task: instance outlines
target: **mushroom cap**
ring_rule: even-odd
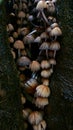
[[[52,65],[56,65],[56,60],[52,58],[50,59],[49,60],[50,64]]]
[[[36,8],[38,10],[40,10],[46,8],[46,4],[45,1],[41,0],[39,1],[38,2]]]
[[[29,58],[25,56],[23,56],[19,58],[17,62],[17,65],[20,66],[25,67],[23,66],[28,66],[30,63],[31,62]]]
[[[14,38],[18,38],[18,33],[17,32],[13,32],[13,36]]]
[[[41,68],[44,69],[48,69],[50,66],[50,64],[48,60],[43,60],[41,63]]]
[[[50,46],[50,43],[48,42],[43,42],[40,47],[39,49],[42,50],[49,50]]]
[[[24,49],[24,45],[22,41],[20,40],[16,40],[14,44],[14,48],[19,49]]]
[[[21,51],[21,56],[26,56],[27,54],[26,50],[24,49],[22,50]]]
[[[48,98],[37,97],[35,101],[35,105],[39,108],[43,108],[47,105],[49,104]]]
[[[32,35],[28,35],[24,37],[23,40],[24,44],[30,44],[34,42],[34,37]]]
[[[26,14],[22,11],[21,10],[18,14],[18,18],[25,18],[26,16]]]
[[[42,114],[40,112],[36,111],[35,111],[31,113],[28,118],[29,123],[34,125],[38,125],[41,120],[42,122]]]
[[[10,30],[10,32],[14,30],[14,29],[13,25],[9,23],[7,26],[7,31],[9,32]]]
[[[40,37],[43,41],[43,39],[48,39],[49,37],[46,32],[42,32],[44,33],[41,33]]]
[[[29,67],[30,67],[30,68],[32,72],[39,71],[40,69],[40,63],[37,61],[32,61]]]
[[[46,2],[45,0],[47,10],[51,13],[55,12],[55,6],[53,2],[48,0]]]
[[[49,20],[52,22],[56,22],[56,18],[51,16],[49,16],[48,19]]]
[[[46,120],[42,120],[38,125],[33,125],[33,130],[46,130],[47,125],[45,121]]]
[[[51,29],[52,29],[59,26],[58,23],[54,22],[56,23],[54,23],[50,25]]]
[[[21,93],[21,103],[24,104],[26,103],[26,99]]]
[[[32,112],[31,109],[27,108],[22,110],[23,114],[23,118],[27,119],[31,112]]]
[[[60,28],[58,27],[53,28],[50,32],[50,36],[58,36],[62,35],[62,32]]]
[[[38,85],[36,88],[35,96],[46,97],[48,97],[50,94],[50,88],[48,86],[41,84],[42,85]]]
[[[11,35],[8,39],[9,43],[14,43],[14,39]]]
[[[11,49],[11,53],[13,57],[14,60],[16,57],[16,53],[12,50]]]
[[[42,84],[48,86],[49,86],[49,79],[42,78]]]
[[[13,5],[13,9],[18,10],[18,5],[16,3]]]
[[[52,73],[51,69],[47,70],[42,70],[41,72],[41,76],[44,78],[49,78],[50,77]]]
[[[46,130],[47,125],[45,120],[43,120],[39,123],[38,128],[38,130],[43,130],[41,129]]]
[[[53,42],[51,42],[50,46],[50,50],[54,50],[58,51],[60,49],[60,45],[59,42],[55,41]]]
[[[39,36],[34,39],[34,43],[41,43],[41,37]]]
[[[29,29],[26,27],[24,27],[20,29],[20,34],[24,36],[28,34],[29,33]]]

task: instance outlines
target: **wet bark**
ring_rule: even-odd
[[[51,79],[51,83],[50,85],[52,93],[51,91],[51,93],[50,102],[48,106],[45,111],[45,117],[47,121],[48,127],[47,125],[47,130],[73,130],[73,7],[72,9],[73,1],[71,0],[58,0],[57,4],[58,6],[58,13],[57,15],[60,27],[61,27],[63,33],[62,38],[60,41],[61,45],[61,49],[57,54],[56,61],[57,59],[57,64],[55,68],[54,69],[54,73]]]
[[[6,19],[5,10],[5,1],[0,2],[0,130],[21,130],[25,129],[23,127],[23,122],[21,109],[22,107],[21,108],[20,93],[19,82],[18,73],[15,66],[12,56],[10,52],[10,50],[7,39],[6,26],[6,22],[5,24]]]

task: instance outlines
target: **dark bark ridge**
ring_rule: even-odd
[[[10,50],[7,39],[6,26],[6,22],[5,24],[6,18],[5,11],[4,0],[0,6],[0,130],[21,130],[25,129],[23,127],[23,122],[21,110],[20,92],[19,85],[19,80],[17,72],[12,56],[10,52]]]

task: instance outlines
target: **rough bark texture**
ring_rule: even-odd
[[[48,127],[47,125],[47,130],[73,130],[73,8],[72,10],[73,1],[71,0],[58,0],[57,4],[58,6],[58,17],[59,23],[61,26],[62,31],[63,33],[61,42],[60,40],[61,46],[61,52],[60,50],[58,54],[57,52],[57,58],[56,56],[57,61],[57,65],[55,69],[54,70],[54,74],[52,78],[51,79],[51,83],[50,85],[52,93],[51,91],[51,93],[50,102],[48,106],[45,111],[45,117],[47,121]]]
[[[17,72],[12,56],[10,52],[10,50],[7,39],[6,29],[6,25],[5,21],[6,21],[5,11],[5,7],[4,2],[5,2],[4,0],[1,4],[0,2],[0,130],[21,130],[25,129],[23,127],[23,122],[21,109],[20,94],[19,81]]]

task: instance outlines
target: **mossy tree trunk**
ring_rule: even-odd
[[[20,98],[20,95],[19,80],[17,71],[11,54],[10,51],[9,45],[8,45],[6,29],[6,25],[5,20],[6,22],[5,7],[5,0],[2,0],[2,3],[0,0],[0,130],[24,130],[23,126],[22,111],[21,113],[22,109]]]
[[[57,64],[55,68],[54,69],[54,73],[52,78],[51,79],[51,83],[50,85],[52,93],[51,91],[51,93],[50,102],[48,106],[45,111],[45,117],[47,121],[48,127],[47,125],[47,130],[73,130],[73,7],[73,0],[58,0],[57,4],[58,6],[58,16],[59,23],[61,26],[62,31],[63,33],[61,41],[60,40],[61,45],[61,49],[57,54],[56,61],[57,59]]]

